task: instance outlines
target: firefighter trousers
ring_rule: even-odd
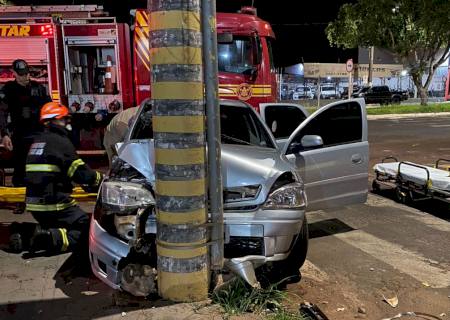
[[[79,206],[76,205],[60,211],[46,212],[31,212],[33,216],[38,222],[41,228],[49,230],[52,236],[53,242],[48,244],[49,247],[44,250],[51,252],[62,252],[71,251],[82,254],[84,252],[88,252],[89,217]]]

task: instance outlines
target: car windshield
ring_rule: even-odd
[[[253,145],[262,147],[275,148],[275,147],[267,131],[258,116],[248,107],[224,105],[221,105],[220,109],[221,127],[221,135],[222,143],[225,144]]]
[[[322,87],[321,90],[324,91],[335,91],[335,88],[333,87]]]
[[[269,134],[263,125],[259,117],[254,113],[250,107],[240,106],[221,105],[220,109],[221,129],[221,136],[223,144],[253,145],[262,147],[275,148]],[[152,114],[150,107],[145,107],[141,111],[133,130],[131,137],[132,140],[139,139],[153,139],[152,122],[151,120]]]
[[[222,72],[237,73],[243,73],[253,68],[254,63],[252,39],[249,37],[237,37],[236,35],[231,43],[218,43],[218,70]]]

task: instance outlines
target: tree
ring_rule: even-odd
[[[350,48],[376,46],[390,50],[408,70],[419,93],[422,105],[426,105],[428,98],[427,91],[437,67],[449,57],[450,47],[450,0],[358,0],[357,3],[341,5],[337,19],[329,24],[326,29],[326,34],[331,45],[344,48]]]

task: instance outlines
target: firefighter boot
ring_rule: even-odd
[[[34,223],[23,223],[13,222],[9,227],[9,251],[12,253],[20,253],[23,251],[28,249],[29,245],[30,238],[34,231],[35,225]]]
[[[35,230],[30,242],[30,253],[35,253],[39,251],[54,252],[55,250],[55,245],[54,240],[52,234],[49,230],[45,229],[38,225]]]

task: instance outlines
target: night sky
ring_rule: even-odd
[[[277,38],[275,53],[275,59],[277,66],[283,67],[302,62],[343,62],[350,58],[357,58],[356,50],[349,50],[345,51],[330,47],[324,31],[328,22],[335,19],[339,8],[343,3],[355,1],[349,0],[329,0],[325,1],[319,0],[302,1],[296,0],[280,0],[276,1],[264,0],[216,0],[217,12],[235,12],[240,9],[242,5],[254,5],[257,9],[258,16],[271,24]],[[104,5],[105,10],[118,17],[119,22],[130,22],[129,10],[133,8],[141,8],[146,6],[147,0],[130,0],[126,1],[114,0],[101,0],[94,3]],[[38,1],[12,0],[15,4],[20,5],[33,3],[42,5],[47,4],[70,4],[93,3],[93,1],[62,0],[42,0]]]

